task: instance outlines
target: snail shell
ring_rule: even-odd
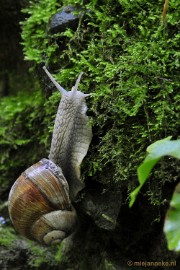
[[[77,219],[75,210],[72,206],[69,196],[69,189],[68,184],[62,173],[62,171],[59,166],[55,165],[51,160],[43,159],[24,171],[19,178],[15,182],[11,189],[9,196],[9,213],[14,226],[19,233],[32,240],[47,244],[56,243],[60,242],[71,233],[76,225]]]

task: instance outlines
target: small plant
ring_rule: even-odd
[[[150,145],[147,149],[148,154],[147,156],[137,170],[138,178],[140,184],[130,195],[130,207],[133,205],[140,190],[147,180],[152,170],[159,160],[165,156],[171,156],[180,159],[180,140],[170,140],[171,136],[166,138],[158,141]],[[166,235],[169,250],[180,251],[180,182],[176,187],[172,198],[170,203],[170,207],[167,214],[164,225],[164,231]]]
[[[6,225],[6,221],[4,217],[0,216],[0,229],[5,223]]]
[[[139,185],[130,195],[130,207],[133,205],[140,190],[144,184],[147,180],[153,168],[160,159],[165,156],[171,156],[180,159],[180,140],[170,140],[171,136],[164,139],[158,141],[150,145],[147,149],[148,154],[147,156],[137,170],[138,178],[140,184]]]
[[[176,187],[172,198],[171,200],[169,209],[167,213],[164,225],[164,231],[167,239],[168,247],[169,250],[172,250],[180,252],[180,182]]]

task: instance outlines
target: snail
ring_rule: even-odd
[[[8,203],[9,216],[16,230],[21,234],[27,238],[38,242],[47,245],[58,243],[75,231],[77,223],[77,214],[75,209],[72,204],[76,199],[79,191],[83,189],[84,185],[81,180],[80,175],[80,166],[84,157],[87,153],[92,136],[92,132],[91,128],[88,124],[88,117],[86,114],[87,108],[85,100],[90,94],[85,94],[77,90],[82,74],[81,73],[71,91],[67,91],[59,85],[46,68],[42,67],[52,82],[61,93],[61,99],[56,116],[49,155],[49,159],[44,158],[24,171],[15,182],[12,187],[9,194]]]

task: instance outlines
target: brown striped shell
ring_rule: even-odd
[[[76,224],[76,213],[70,202],[68,184],[59,166],[55,165],[51,160],[43,159],[25,170],[15,182],[11,189],[9,196],[9,203],[8,203],[10,218],[15,228],[19,233],[32,240],[47,244],[60,242],[73,231],[73,229]]]

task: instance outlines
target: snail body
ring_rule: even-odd
[[[49,159],[43,159],[26,169],[15,182],[11,189],[8,201],[9,215],[14,226],[17,231],[29,239],[34,240],[47,245],[60,242],[74,231],[77,224],[77,215],[76,211],[71,203],[76,199],[78,193],[84,186],[80,178],[80,166],[82,161],[88,150],[92,135],[91,128],[87,125],[88,121],[88,116],[86,115],[87,107],[84,99],[90,94],[85,94],[77,90],[82,73],[78,78],[74,87],[68,92],[57,83],[44,66],[45,71],[51,80],[60,91],[62,95],[55,121],[49,157]]]

